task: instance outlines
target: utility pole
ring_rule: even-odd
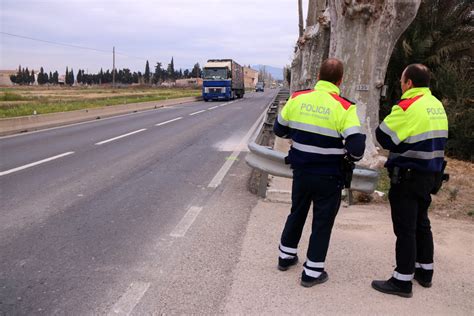
[[[115,88],[115,47],[113,47],[113,67],[112,76],[113,78],[112,77],[113,81],[113,88]]]

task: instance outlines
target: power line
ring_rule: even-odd
[[[87,50],[93,51],[110,54],[110,51],[94,48],[64,43],[47,40],[40,39],[11,33],[0,31],[0,34],[2,34],[10,36],[29,40],[41,42],[55,45],[68,47]],[[138,59],[147,60],[146,58],[134,56],[122,53],[116,52],[117,55],[120,55],[125,57]]]

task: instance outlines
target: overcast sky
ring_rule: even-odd
[[[101,68],[112,68],[112,48],[114,44],[118,53],[145,58],[141,59],[120,55],[116,56],[116,68],[129,68],[133,71],[142,71],[147,58],[152,66],[159,60],[166,66],[173,55],[176,68],[191,68],[198,61],[201,65],[209,58],[232,58],[241,64],[264,64],[281,67],[291,62],[294,44],[298,36],[297,0],[105,0],[0,0],[0,15],[1,31],[33,38],[93,48],[111,52],[105,53],[47,44],[1,34],[1,52],[0,69],[16,69],[20,64],[34,70],[43,65],[46,71],[55,70],[64,71],[66,66],[84,69],[94,72]]]

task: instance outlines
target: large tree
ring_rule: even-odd
[[[337,58],[343,61],[345,68],[343,83],[341,87],[342,94],[355,101],[358,105],[358,114],[367,137],[367,149],[363,164],[374,166],[381,160],[377,156],[373,133],[378,123],[378,112],[380,95],[384,82],[387,66],[394,46],[400,36],[415,18],[421,0],[334,0],[328,1],[329,7],[324,0],[309,0],[307,27],[302,37],[298,39],[296,55],[292,67],[292,90],[300,85],[306,88],[315,81],[320,63],[326,56],[325,36],[327,28],[330,24],[329,52],[327,56]]]
[[[194,78],[200,78],[201,76],[201,71],[200,64],[198,63],[196,63],[193,68],[190,74],[191,77]]]

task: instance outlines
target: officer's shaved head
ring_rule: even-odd
[[[424,65],[422,64],[410,64],[410,65],[406,67],[403,73],[401,78],[404,83],[407,83],[409,79],[413,82],[413,87],[428,87],[430,82],[430,72],[428,68]]]
[[[337,84],[342,80],[343,74],[343,65],[341,61],[337,59],[333,58],[331,58],[324,60],[323,63],[322,62],[319,73],[319,80],[323,80],[328,81],[332,83]]]

